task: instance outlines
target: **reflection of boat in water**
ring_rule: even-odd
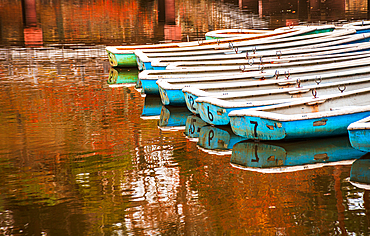
[[[231,151],[234,145],[235,144],[247,139],[242,137],[234,134],[229,126],[216,126],[218,127],[208,125],[201,127],[199,135],[198,148],[208,153],[213,154],[223,155],[227,154],[231,154]]]
[[[145,99],[143,109],[141,116],[142,119],[159,119],[162,107],[163,106],[161,100],[159,96],[147,95],[146,94]]]
[[[198,142],[198,138],[202,127],[208,125],[208,124],[199,117],[195,115],[189,115],[187,118],[186,122],[185,129],[184,133],[189,140]]]
[[[185,107],[184,107],[162,106],[162,108],[160,114],[160,118],[159,123],[158,125],[160,129],[164,131],[177,130],[181,130],[185,129],[185,126],[187,118],[192,113]]]
[[[345,165],[350,164],[356,159],[360,158],[365,153],[352,147],[347,136],[339,136],[337,137],[322,139],[312,139],[305,141],[268,142],[252,142],[254,141],[241,142],[234,145],[231,158],[231,165],[238,168],[265,173],[276,173],[289,172],[322,167],[328,165]]]
[[[133,86],[137,85],[138,77],[138,69],[134,68],[125,69],[111,68],[110,67],[109,76],[107,82],[111,87],[118,86]]]
[[[350,182],[355,186],[363,189],[370,190],[370,153],[367,153],[359,159],[354,162],[353,163],[351,167],[350,176]]]

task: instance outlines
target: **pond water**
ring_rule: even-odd
[[[136,0],[123,1],[115,0],[0,0],[0,182],[0,235],[368,235],[370,230],[370,198],[367,184],[351,176],[367,178],[369,174],[369,157],[365,153],[352,148],[347,136],[322,139],[281,142],[251,142],[234,135],[228,127],[210,127],[182,107],[163,107],[158,96],[143,96],[136,87],[138,71],[134,68],[117,70],[110,67],[105,50],[106,45],[140,44],[203,39],[207,31],[226,28],[248,28],[271,29],[289,24],[367,19],[367,1],[278,1],[154,0],[150,1]]]

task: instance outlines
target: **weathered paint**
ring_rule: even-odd
[[[107,50],[109,62],[111,66],[116,67],[137,67],[136,55],[133,53],[127,53],[119,54],[117,53],[115,54]]]
[[[190,93],[184,92],[183,91],[185,101],[186,103],[187,108],[194,114],[199,114],[198,110],[198,106],[196,102],[194,101],[199,97]]]
[[[279,168],[299,166],[310,164],[315,164],[335,162],[346,160],[357,159],[364,155],[366,153],[353,148],[350,143],[347,136],[337,136],[339,137],[313,139],[287,142],[258,142],[248,141],[235,144],[232,151],[231,163],[245,167],[258,168]]]
[[[343,135],[347,133],[347,128],[349,124],[370,115],[370,111],[365,112],[361,112],[344,115],[330,116],[323,118],[306,119],[286,121],[280,121],[258,117],[245,115],[246,116],[230,116],[230,124],[234,133],[243,137],[260,140],[278,140],[285,139],[304,138],[323,137],[328,136]]]
[[[370,116],[365,118],[357,121],[349,125],[347,129],[348,131],[350,141],[352,146],[357,149],[364,151],[370,152]]]
[[[227,115],[232,111],[246,109],[245,107],[237,108],[226,108],[215,105],[210,103],[202,102],[197,102],[197,100],[195,100],[197,107],[198,112],[201,118],[208,123],[214,125],[228,125],[230,122],[230,117]]]
[[[158,95],[159,95],[159,88],[157,84],[156,83],[157,79],[140,79],[142,89],[145,94]]]
[[[165,89],[159,86],[159,91],[162,101],[163,104],[166,105],[181,106],[185,106],[186,104],[185,98],[183,92],[179,89]]]
[[[370,130],[366,129],[360,129],[358,130],[349,130],[348,132],[351,143],[354,148],[365,151],[370,152]]]

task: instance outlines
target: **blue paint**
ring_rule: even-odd
[[[144,62],[142,63],[143,65],[143,70],[153,70],[153,66],[152,68],[151,62]]]
[[[152,69],[155,70],[166,70],[167,66],[152,66]]]
[[[357,149],[368,152],[370,152],[370,130],[366,129],[354,129],[352,130],[348,130],[349,138],[352,146]]]
[[[274,142],[260,142],[246,141],[235,144],[232,150],[231,163],[239,165],[244,167],[263,168],[286,167],[290,167],[311,164],[326,163],[357,159],[364,155],[366,153],[353,148],[350,143],[347,136],[337,136],[339,137],[313,139],[296,141]]]
[[[280,121],[245,115],[246,116],[230,116],[230,124],[234,133],[240,136],[251,139],[266,140],[279,140],[283,139],[306,138],[331,136],[347,134],[347,128],[349,124],[370,115],[370,111],[366,112],[362,112],[345,115],[332,116],[321,118],[286,121]]]
[[[155,95],[159,95],[159,89],[157,83],[156,85],[156,81],[159,79],[140,79],[141,86],[143,90],[144,93],[147,94]]]
[[[199,114],[198,110],[198,106],[197,102],[194,101],[199,97],[192,94],[185,92],[183,92],[183,93],[187,108],[193,113],[195,114]]]
[[[202,102],[198,102],[196,99],[195,101],[197,104],[197,109],[200,116],[204,121],[210,124],[217,125],[228,125],[230,121],[230,119],[228,115],[231,111],[236,110],[246,109],[246,107],[238,108],[226,108],[215,105],[208,103]]]
[[[182,91],[177,89],[164,89],[161,87],[159,87],[159,91],[162,101],[163,104],[166,105],[181,106],[185,106],[186,104],[184,95]]]

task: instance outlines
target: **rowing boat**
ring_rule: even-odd
[[[350,143],[347,136],[336,137],[282,142],[261,142],[245,141],[237,143],[233,146],[230,162],[231,166],[240,169],[265,173],[280,173],[307,170],[332,165],[350,165],[357,159],[364,155],[366,153],[353,148]]]
[[[211,59],[238,54],[253,53],[253,55],[257,52],[264,53],[262,52],[269,51],[284,50],[301,47],[320,47],[343,44],[360,40],[364,40],[363,36],[368,34],[356,34],[355,30],[348,29],[346,30],[340,30],[328,33],[324,33],[316,35],[309,35],[290,37],[277,40],[265,39],[267,40],[252,40],[237,44],[225,44],[210,48],[211,47],[192,47],[167,50],[135,50],[135,54],[137,58],[138,68],[141,70],[162,70],[166,68],[170,62],[178,61],[193,60],[199,59],[199,57],[204,59],[211,58]]]
[[[219,29],[221,30],[216,30],[208,32],[205,35],[206,40],[218,39],[231,38],[243,37],[244,38],[253,37],[262,35],[276,33],[278,29],[274,31],[275,30],[271,30],[251,29]]]
[[[253,91],[237,92],[217,98],[213,97],[201,97],[194,100],[196,101],[200,117],[207,123],[215,125],[227,125],[230,121],[228,114],[232,111],[265,106],[270,106],[276,104],[287,103],[306,98],[311,98],[314,94],[327,95],[339,93],[345,91],[351,91],[366,87],[370,87],[370,78],[368,74],[364,77],[355,79],[342,80],[337,78],[331,80],[338,80],[335,82],[328,82],[318,83],[312,82],[302,86],[299,81],[296,87],[287,88],[282,87],[275,89]]]
[[[228,81],[219,80],[215,78],[216,83],[211,83],[208,81],[204,81],[202,78],[198,80],[190,80],[164,79],[160,79],[156,82],[164,105],[172,105],[181,106],[186,104],[188,97],[194,101],[196,97],[205,96],[209,96],[216,97],[231,93],[235,91],[243,91],[247,88],[258,86],[258,89],[266,89],[267,84],[275,84],[279,81],[254,81],[252,84],[251,79],[246,79],[242,82]],[[273,63],[271,64],[265,64],[253,66],[247,66],[243,67],[243,70],[250,71],[260,71],[261,67],[269,69],[279,69],[279,71],[285,67],[287,71],[293,69],[296,67],[300,67],[307,66],[306,69],[309,70],[309,66],[318,65],[322,65],[330,63],[337,63],[342,62],[343,64],[347,61],[352,61],[358,59],[364,59],[370,57],[370,51],[366,52],[360,51],[361,52],[345,53],[338,55],[328,55],[320,57],[316,57],[318,60],[312,60],[315,58],[302,58],[302,60],[278,64]],[[360,73],[360,71],[353,71],[354,75]],[[230,67],[230,72],[237,67]],[[335,77],[340,77],[336,74],[331,74]],[[367,60],[363,60],[366,64],[367,67]],[[293,76],[304,76],[296,74]],[[345,76],[349,76],[347,72]],[[196,110],[192,109],[196,113]]]
[[[234,133],[240,136],[251,139],[264,140],[275,140],[319,137],[341,135],[347,134],[347,129],[348,125],[356,121],[364,118],[370,115],[370,87],[360,89],[340,92],[336,94],[324,95],[316,94],[311,98],[306,98],[298,99],[293,102],[248,109],[236,110],[229,113],[230,120],[230,124]]]
[[[214,80],[214,79],[227,81],[236,80],[246,78],[263,78],[265,79],[274,77],[276,70],[272,69],[264,69],[264,67],[260,67],[260,70],[264,70],[263,73],[253,72],[256,74],[251,74],[252,72],[248,68],[244,69],[244,67],[236,66],[233,68],[219,68],[191,70],[146,70],[139,73],[139,79],[144,93],[149,94],[159,94],[158,86],[156,83],[158,79],[183,79],[190,78],[195,81],[199,81]],[[303,50],[290,50],[287,54],[295,55],[299,54],[300,55],[326,51],[326,54],[330,54],[331,52],[335,53],[339,52],[335,50],[339,50],[344,48],[343,47],[336,47],[330,47],[318,48]],[[359,50],[358,44],[345,46],[349,49],[352,47],[352,50]],[[286,73],[283,69],[279,75]],[[363,43],[366,44],[369,48],[369,43]],[[303,71],[307,71],[307,67],[306,69]],[[255,69],[259,67],[254,67]]]
[[[137,59],[134,53],[135,50],[160,50],[180,48],[195,47],[207,45],[215,46],[222,44],[234,43],[242,41],[251,40],[260,40],[269,37],[288,37],[298,35],[306,34],[314,32],[320,33],[321,32],[330,31],[334,30],[334,26],[320,27],[295,28],[288,30],[281,30],[275,31],[270,34],[266,34],[253,37],[245,37],[247,38],[240,37],[220,39],[200,41],[169,43],[158,44],[142,45],[113,46],[106,47],[106,50],[111,67],[137,67]]]

